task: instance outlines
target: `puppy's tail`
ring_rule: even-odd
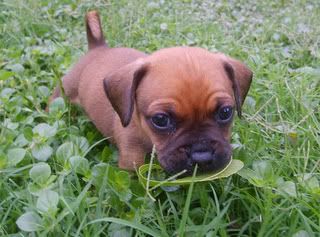
[[[101,25],[101,23],[99,15],[97,11],[91,11],[86,14],[86,28],[87,34],[88,46],[89,50],[90,50],[99,46],[107,46],[107,44],[105,41]]]

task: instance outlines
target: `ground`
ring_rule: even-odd
[[[69,1],[63,0],[45,1],[2,0],[0,4],[0,218],[0,235],[19,236],[290,236],[320,236],[320,168],[320,66],[320,2],[315,0],[291,1],[242,1],[230,0],[198,1],[149,1],[145,0],[129,1]],[[135,175],[116,169],[117,152],[115,148],[107,144],[81,110],[61,98],[53,103],[49,113],[45,111],[49,95],[67,70],[87,48],[84,21],[85,12],[94,9],[100,10],[106,38],[110,46],[121,46],[134,47],[148,53],[164,47],[179,45],[199,46],[214,51],[220,51],[246,62],[254,73],[253,83],[243,109],[243,119],[236,118],[232,138],[234,149],[234,158],[242,160],[246,166],[239,174],[217,181],[165,190],[160,188],[150,192],[155,201],[148,196]]]

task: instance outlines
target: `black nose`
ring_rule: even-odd
[[[191,152],[190,154],[192,161],[199,164],[203,164],[211,162],[213,158],[213,150],[206,145],[202,144],[193,144],[191,148]]]

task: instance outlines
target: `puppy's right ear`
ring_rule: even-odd
[[[120,119],[123,126],[126,127],[130,122],[133,112],[134,108],[135,94],[137,88],[142,79],[146,74],[148,69],[148,65],[141,59],[136,60],[136,61],[125,66],[112,73],[104,78],[103,82],[106,95],[114,109],[117,113]]]

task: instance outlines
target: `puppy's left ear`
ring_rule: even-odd
[[[241,117],[241,107],[243,104],[250,87],[253,75],[252,71],[243,63],[239,61],[229,57],[223,55],[223,65],[226,72],[228,76],[232,83],[234,94],[238,116]]]
[[[138,59],[131,64],[126,65],[105,77],[103,81],[105,93],[109,100],[114,110],[115,110],[119,117],[123,126],[124,127],[128,126],[132,117],[136,92],[139,84],[147,72],[148,66],[142,59]]]

